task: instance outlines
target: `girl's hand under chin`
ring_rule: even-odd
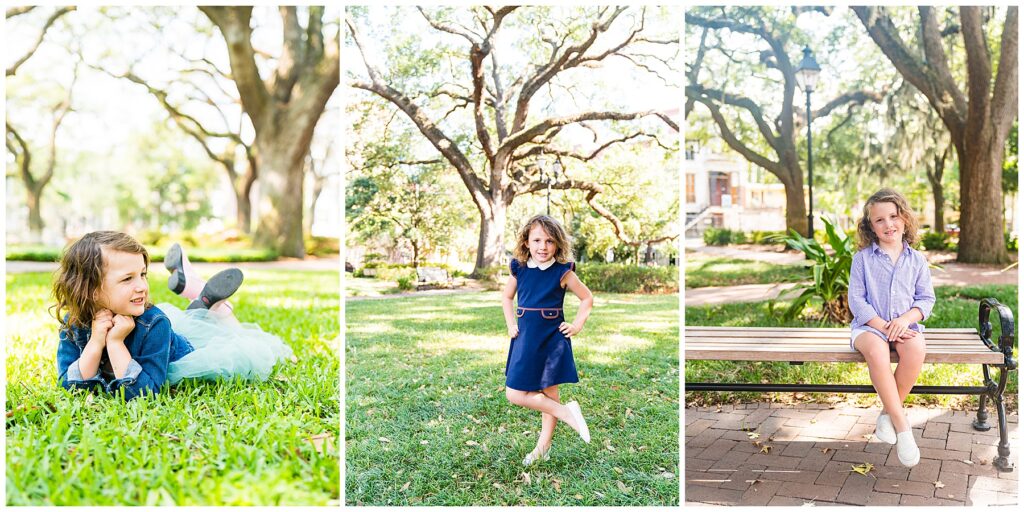
[[[131,316],[118,314],[113,317],[113,325],[108,334],[108,340],[123,341],[131,332],[135,326],[134,320]]]

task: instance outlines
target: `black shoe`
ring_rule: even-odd
[[[177,294],[181,294],[184,290],[186,285],[186,280],[183,268],[183,253],[180,245],[176,243],[167,251],[164,260],[164,266],[170,273],[168,280],[168,288]]]
[[[198,298],[189,305],[187,309],[208,309],[215,304],[230,297],[240,286],[243,280],[243,274],[238,268],[230,268],[217,273],[207,282]]]

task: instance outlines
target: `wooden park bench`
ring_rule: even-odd
[[[987,421],[986,402],[991,399],[997,413],[1000,438],[997,457],[992,464],[1001,471],[1012,471],[1013,467],[1008,458],[1010,452],[1004,398],[1004,394],[1009,372],[1016,369],[1017,363],[1013,357],[1015,336],[1013,315],[1009,308],[990,298],[981,301],[979,309],[979,329],[928,328],[925,333],[927,348],[925,363],[940,364],[981,364],[984,382],[979,386],[915,386],[911,392],[917,394],[979,394],[979,407],[973,428],[984,432],[991,428]],[[863,356],[849,346],[850,328],[713,327],[685,326],[685,360],[768,361],[785,361],[795,365],[807,362],[864,362]],[[686,382],[684,391],[716,391],[874,393],[872,385],[757,383]],[[992,326],[988,317],[993,309],[999,314],[1000,332],[998,345],[992,342]],[[990,377],[990,367],[999,368],[998,383]],[[898,362],[898,353],[891,351],[892,362]]]
[[[417,267],[417,290],[437,288],[440,287],[451,287],[453,284],[453,280],[447,270],[437,267]]]

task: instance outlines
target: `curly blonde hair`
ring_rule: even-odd
[[[536,225],[541,226],[547,234],[553,238],[557,247],[554,259],[559,263],[565,263],[573,260],[571,250],[571,239],[561,223],[547,215],[535,215],[519,231],[513,255],[521,264],[526,264],[530,256],[528,245],[530,231]]]
[[[894,204],[897,209],[897,213],[904,222],[904,231],[903,238],[911,247],[918,242],[918,222],[912,211],[906,198],[898,192],[890,188],[882,188],[873,194],[864,205],[862,218],[858,223],[858,240],[860,250],[868,247],[873,243],[877,243],[878,239],[871,227],[871,222],[869,218],[869,207],[878,203],[888,202]]]
[[[61,325],[62,330],[71,327],[88,327],[99,308],[96,299],[96,293],[101,288],[105,265],[102,248],[134,254],[141,254],[147,268],[150,262],[148,253],[144,246],[129,235],[113,231],[95,231],[87,234],[69,246],[61,257],[60,266],[56,274],[51,293],[56,303],[49,308]],[[146,308],[152,305],[147,301]]]

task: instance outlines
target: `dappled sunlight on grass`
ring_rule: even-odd
[[[346,329],[346,335],[359,334],[382,334],[393,333],[397,331],[391,324],[375,322],[373,323],[365,323],[357,325],[349,325]]]
[[[338,443],[339,404],[337,399],[339,327],[337,272],[245,271],[245,282],[233,300],[240,321],[252,321],[268,332],[281,336],[294,350],[297,360],[279,363],[268,381],[185,381],[156,396],[124,403],[111,396],[66,391],[58,386],[55,357],[58,340],[58,321],[48,314],[50,274],[32,273],[7,276],[6,328],[7,412],[6,448],[7,504],[144,504],[149,496],[166,504],[197,505],[214,503],[263,504],[326,504],[338,498],[339,460],[333,451],[318,452],[309,438],[327,439],[334,448]],[[150,274],[151,301],[186,308],[188,301],[166,290],[166,273],[161,269]]]
[[[452,351],[461,350],[499,354],[504,355],[508,349],[508,341],[501,338],[490,336],[473,335],[462,333],[451,333],[447,336],[439,336],[417,342],[416,347],[421,350],[427,351],[432,355],[444,355]]]
[[[615,333],[602,340],[601,343],[588,344],[586,349],[590,352],[616,354],[621,352],[653,347],[654,341],[649,338],[641,338],[619,333]]]
[[[559,386],[564,400],[580,400],[597,445],[606,442],[614,448],[584,447],[566,427],[557,428],[554,442],[557,448],[550,462],[529,470],[536,483],[558,479],[562,489],[556,491],[547,484],[520,485],[523,471],[519,461],[534,443],[540,426],[538,413],[508,404],[504,391],[504,367],[509,346],[499,294],[493,291],[467,294],[350,302],[346,304],[346,430],[347,498],[349,503],[378,504],[405,503],[402,487],[418,488],[424,504],[481,502],[467,496],[486,496],[489,504],[532,502],[561,503],[558,498],[599,489],[610,494],[618,492],[617,479],[628,485],[634,503],[661,503],[678,497],[678,476],[670,472],[678,466],[679,421],[678,378],[678,296],[602,295],[583,332],[572,340],[581,382]],[[575,317],[578,299],[566,297],[566,317]],[[388,325],[395,331],[384,331],[378,325]],[[462,496],[453,501],[442,496]]]

